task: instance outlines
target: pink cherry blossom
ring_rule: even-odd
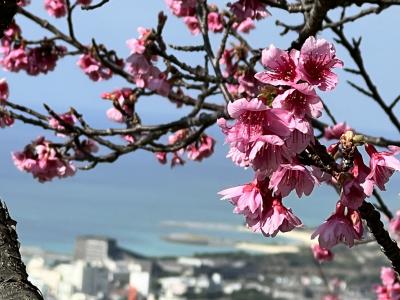
[[[41,136],[29,145],[21,152],[16,152],[12,153],[12,156],[14,163],[19,170],[30,173],[41,182],[50,181],[54,178],[63,178],[71,176],[75,174],[76,170],[75,166],[71,162],[64,159],[51,144]]]
[[[345,210],[345,206],[338,201],[336,212],[332,215],[321,225],[317,229],[312,235],[311,238],[313,239],[318,236],[318,241],[320,246],[324,248],[329,249],[339,243],[344,243],[351,247],[354,245],[354,240],[360,240],[362,236],[363,232],[362,222],[359,213],[355,210],[349,209]]]
[[[239,0],[230,5],[231,11],[234,13],[239,20],[243,20],[247,18],[256,19],[258,20],[266,17],[270,15],[270,14],[266,8],[265,4],[258,0]]]
[[[1,43],[0,52],[6,55],[7,55],[12,48],[12,46],[15,40],[19,39],[21,35],[21,30],[19,26],[14,22],[16,21],[12,21],[8,28],[3,32],[4,35],[2,39],[0,39],[0,45]],[[20,47],[20,45],[15,45],[15,49]]]
[[[393,146],[389,146],[389,150],[382,152],[378,152],[374,146],[370,144],[366,144],[365,148],[370,157],[370,166],[371,172],[366,178],[372,180],[377,187],[382,190],[385,190],[385,185],[394,172],[400,170],[400,161],[393,156],[397,155],[400,151],[400,147]]]
[[[298,154],[305,150],[310,143],[313,143],[314,140],[313,129],[310,123],[307,121],[302,120],[292,116],[291,121],[292,125],[294,129],[289,136],[285,141],[285,144],[289,152]]]
[[[210,12],[208,15],[208,29],[213,32],[222,32],[224,28],[223,19],[221,15],[217,12]]]
[[[185,162],[182,157],[181,157],[179,153],[175,152],[174,151],[173,156],[171,160],[171,168],[175,167],[179,165],[184,165],[185,163]]]
[[[255,25],[253,20],[250,18],[246,18],[246,19],[238,23],[236,21],[233,25],[233,28],[240,32],[247,33],[248,33],[252,30],[255,29]]]
[[[119,110],[114,107],[113,107],[109,109],[108,109],[106,113],[107,117],[111,120],[118,123],[124,123],[126,119],[124,115]]]
[[[245,167],[246,168],[250,166],[250,162],[249,162],[248,158],[245,153],[241,152],[236,148],[235,147],[231,147],[226,157],[231,159],[235,164],[241,167]]]
[[[261,208],[263,201],[260,189],[263,189],[262,182],[254,181],[245,185],[235,187],[223,190],[218,193],[222,196],[221,200],[231,199],[229,200],[235,207],[233,212],[240,214],[244,214],[248,211],[253,214]]]
[[[76,117],[71,113],[69,112],[57,116],[62,120],[62,122],[68,125],[73,126],[76,121]],[[66,129],[64,125],[60,124],[60,121],[57,119],[53,117],[52,116],[49,120],[49,125],[53,128],[61,131]],[[65,135],[61,133],[57,133],[57,135],[61,137],[65,137]]]
[[[237,79],[239,84],[237,87],[237,93],[246,98],[253,98],[257,96],[259,91],[259,83],[254,77],[254,73],[248,71],[238,76]]]
[[[187,26],[192,35],[196,35],[200,33],[200,24],[196,16],[187,16],[189,17],[184,17],[183,20],[184,22]]]
[[[158,68],[152,68],[152,72],[148,75],[150,75],[147,81],[147,87],[158,94],[164,96],[168,96],[169,93],[171,89],[171,86],[167,79],[167,75],[159,70]]]
[[[180,129],[175,132],[168,137],[168,143],[172,145],[177,143],[183,140],[188,136],[189,132],[187,129]]]
[[[329,173],[322,171],[320,168],[313,166],[311,167],[312,171],[311,171],[313,175],[317,180],[318,182],[323,183],[321,182],[325,182],[329,183],[332,179],[332,177]]]
[[[66,51],[66,48],[53,45],[45,45],[29,49],[28,54],[28,63],[26,67],[26,72],[30,75],[37,75],[41,73],[46,74],[50,71],[54,71],[58,59],[63,56]]]
[[[82,141],[80,141],[80,147],[75,149],[75,156],[78,158],[84,158],[89,154],[93,153],[97,153],[99,151],[99,147],[97,143],[91,139],[86,139]]]
[[[340,201],[346,206],[353,209],[358,209],[366,197],[370,197],[373,191],[373,186],[374,182],[367,178],[370,172],[370,168],[365,165],[362,157],[358,150],[355,150],[353,155],[354,159],[353,166],[350,172],[353,176],[350,176],[343,181],[341,194]]]
[[[319,244],[315,244],[311,246],[314,258],[319,262],[330,261],[333,259],[334,255],[329,249],[322,248]]]
[[[235,51],[232,47],[232,49],[225,49],[222,55],[220,60],[220,64],[225,66],[225,71],[224,69],[223,75],[226,77],[228,77],[236,72],[237,67],[237,63],[235,62],[234,61],[234,57]]]
[[[186,149],[187,154],[189,159],[197,161],[201,161],[205,158],[211,156],[214,151],[215,140],[211,137],[206,135],[203,135],[198,142],[196,142],[188,146]]]
[[[169,94],[171,87],[170,83],[168,81],[166,73],[160,71],[157,67],[153,66],[151,62],[147,59],[145,55],[134,53],[128,57],[127,62],[127,72],[131,74],[137,86],[141,88],[146,88],[146,87],[162,96],[166,96]]]
[[[389,285],[393,285],[397,279],[397,277],[393,269],[389,267],[382,267],[380,276],[383,284],[388,286]]]
[[[381,270],[381,275],[382,285],[375,286],[375,293],[377,294],[378,300],[396,300],[400,299],[400,285],[398,281],[397,280],[397,276],[393,269],[387,267],[383,267]]]
[[[395,284],[388,286],[380,285],[375,287],[375,292],[377,295],[377,300],[399,300],[400,298],[400,283],[395,283]]]
[[[287,113],[279,109],[269,109],[263,102],[256,98],[249,100],[243,98],[228,104],[228,112],[231,117],[238,120],[237,121],[234,127],[236,132],[229,132],[237,135],[235,136],[227,136],[228,142],[239,141],[242,143],[249,143],[255,141],[259,137],[263,135],[275,135],[283,137],[289,136],[292,130],[292,129],[288,120]]]
[[[272,106],[278,108],[282,108],[292,113],[297,117],[302,119],[306,116],[311,118],[312,117],[316,118],[320,117],[322,113],[323,107],[320,97],[318,96],[313,88],[307,84],[302,83],[295,86],[295,88],[289,89],[283,93],[278,95],[274,100]]]
[[[229,199],[231,203],[235,206],[234,211],[235,213],[244,215],[248,226],[253,232],[260,232],[267,237],[276,235],[279,231],[286,232],[302,225],[301,221],[292,213],[291,209],[286,208],[282,203],[281,198],[272,196],[272,191],[268,190],[268,181],[255,179],[254,181],[248,184],[224,190],[218,193],[222,196],[222,200]]]
[[[3,78],[4,79],[0,79],[0,128],[10,127],[14,122],[14,120],[11,116],[9,112],[6,108],[5,106],[7,99],[8,101],[9,93],[9,87],[7,81]]]
[[[19,48],[13,49],[4,55],[0,62],[4,69],[8,71],[17,72],[21,70],[26,69],[28,65],[28,57],[26,52],[24,48],[20,47]]]
[[[226,136],[226,141],[232,147],[245,154],[245,160],[249,162],[255,170],[265,174],[265,175],[275,170],[278,166],[291,158],[291,155],[288,150],[283,139],[289,136],[292,129],[287,117],[287,111],[286,113],[279,109],[270,109],[261,101],[256,98],[249,101],[243,98],[228,104],[228,112],[230,116],[236,119],[236,123],[232,126],[223,121],[218,122]]]
[[[131,144],[135,143],[136,139],[135,139],[134,135],[128,134],[124,135],[121,135],[120,137],[129,144]]]
[[[111,92],[107,92],[102,94],[101,97],[106,100],[119,101],[121,101],[125,103],[125,101],[134,101],[134,90],[133,90],[130,88],[121,88],[123,89],[118,89]]]
[[[167,153],[165,152],[156,152],[155,155],[158,161],[162,164],[166,164],[167,162]]]
[[[91,79],[94,81],[100,81],[110,79],[112,75],[112,71],[109,68],[102,66],[102,64],[91,55],[89,54],[83,54],[85,55],[81,55],[77,63],[77,64],[84,72]]]
[[[45,8],[50,15],[57,18],[64,17],[67,13],[67,6],[65,0],[44,0],[44,4]]]
[[[336,139],[340,139],[341,135],[348,131],[352,130],[351,129],[346,123],[339,123],[332,126],[326,127],[324,130],[324,138],[329,139],[327,140]]]
[[[308,169],[301,165],[297,164],[281,164],[276,171],[272,174],[270,179],[269,188],[272,189],[275,194],[285,197],[289,195],[291,191],[295,189],[299,198],[303,195],[310,195],[313,189],[315,184],[317,183],[316,179]]]
[[[340,300],[340,299],[337,295],[333,294],[326,294],[328,295],[323,295],[325,296],[321,299],[324,300]]]
[[[197,0],[165,0],[166,3],[169,8],[173,14],[179,17],[192,16],[195,14]]]
[[[258,172],[264,176],[268,176],[273,172],[283,163],[287,162],[291,160],[291,154],[281,138],[275,135],[264,135],[259,137],[258,137],[253,146],[249,151],[248,158],[251,163],[254,170]]]
[[[9,94],[9,87],[7,82],[5,78],[1,78],[3,79],[0,79],[0,103],[5,101],[8,100]]]
[[[255,76],[259,81],[266,84],[277,85],[292,85],[296,83],[300,78],[300,74],[297,68],[298,60],[298,50],[293,50],[289,53],[276,47],[272,44],[270,47],[262,51],[262,57],[261,61],[266,70],[258,73]]]
[[[337,75],[330,70],[333,68],[343,66],[343,62],[336,57],[334,46],[323,39],[316,39],[311,35],[305,42],[302,47],[300,53],[299,63],[298,67],[301,73],[302,79],[324,91],[330,90],[334,89],[338,82]]]
[[[133,115],[132,104],[131,106],[130,98],[133,92],[129,89],[124,89],[126,90],[121,90],[115,91],[110,95],[109,96],[111,97],[113,101],[114,107],[111,108],[107,110],[106,114],[109,119],[115,122],[120,123],[124,123],[127,119],[127,117],[132,117]]]
[[[147,44],[148,37],[151,35],[152,31],[153,30],[142,27],[138,27],[137,31],[139,32],[139,36],[138,39],[132,39],[127,41],[128,48],[131,50],[131,53],[142,54],[145,52]]]
[[[348,179],[343,183],[342,190],[340,198],[340,201],[346,206],[353,209],[357,209],[360,207],[367,195],[364,192],[364,190],[357,179],[351,178],[349,179]]]
[[[263,208],[259,215],[252,215],[247,217],[247,221],[248,225],[253,231],[257,232],[261,232],[264,236],[269,237],[275,237],[278,232],[287,232],[292,230],[297,227],[301,227],[302,223],[300,219],[292,213],[292,209],[287,208],[283,205],[280,197],[274,197],[270,199],[264,199]]]
[[[134,53],[129,56],[127,60],[127,71],[132,75],[135,80],[136,85],[139,87],[145,87],[146,83],[147,74],[149,73],[152,66],[151,64],[144,55]]]
[[[0,128],[4,128],[12,126],[14,124],[14,120],[7,109],[2,105],[0,107]]]

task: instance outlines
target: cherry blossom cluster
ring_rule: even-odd
[[[375,291],[378,300],[395,300],[400,299],[400,284],[398,281],[397,275],[392,268],[387,267],[383,267],[381,270],[381,284],[374,287]]]
[[[14,122],[14,120],[10,115],[6,107],[5,108],[5,103],[8,99],[9,95],[9,87],[7,81],[3,78],[4,79],[0,79],[0,127],[3,128],[11,126]]]
[[[107,117],[112,121],[118,123],[125,123],[129,128],[134,119],[134,107],[136,100],[136,98],[134,90],[130,88],[122,88],[109,93],[103,93],[102,96],[103,99],[112,101],[113,107],[109,108],[106,112]],[[125,135],[121,137],[129,143],[133,143],[137,138],[133,135]]]
[[[336,139],[336,140],[340,139],[341,136],[348,131],[352,131],[351,127],[350,127],[345,123],[339,123],[332,126],[325,128],[324,133],[324,138],[328,140],[331,140]]]
[[[76,173],[76,168],[71,160],[78,160],[83,159],[89,155],[97,152],[99,148],[96,142],[90,139],[84,139],[76,142],[72,145],[73,155],[69,157],[67,149],[62,149],[52,142],[41,136],[36,139],[26,146],[23,151],[13,152],[12,157],[15,166],[20,170],[31,174],[41,182],[50,181],[55,178],[64,178],[72,176]],[[49,125],[55,129],[57,137],[65,138],[69,138],[68,134],[69,126],[73,126],[77,120],[71,112],[68,112],[49,118]]]
[[[53,41],[44,39],[39,46],[32,47],[26,43],[21,34],[22,33],[20,27],[14,22],[5,32],[1,41],[0,50],[2,56],[0,59],[0,63],[5,70],[15,72],[24,71],[29,75],[47,74],[47,73],[55,69],[58,59],[62,58],[66,51],[66,47],[56,45]]]
[[[244,20],[248,18],[253,19],[258,19],[256,20],[262,19],[270,15],[270,14],[266,8],[266,6],[262,1],[256,0],[239,0],[231,4],[229,4],[233,13],[234,13],[239,20]]]
[[[229,4],[231,11],[236,17],[236,21],[232,24],[232,28],[240,32],[246,33],[255,28],[254,19],[258,20],[269,16],[269,13],[266,9],[265,4],[257,0],[241,0],[231,4],[230,2]],[[201,32],[200,23],[196,15],[196,10],[197,0],[165,0],[166,3],[171,12],[176,16],[183,19],[183,21],[194,36]],[[224,17],[224,13],[219,11],[217,5],[208,5],[209,12],[207,16],[207,22],[208,30],[215,33],[221,33],[227,24],[227,20]]]
[[[65,17],[67,14],[68,10],[66,0],[44,0],[44,7],[48,13],[50,15],[57,18]],[[91,4],[92,0],[77,0],[76,3],[83,6],[87,6]]]
[[[169,74],[165,71],[163,72],[155,65],[158,57],[153,53],[152,48],[155,36],[153,30],[140,27],[138,28],[139,36],[137,39],[132,39],[127,41],[127,44],[131,52],[126,61],[126,70],[131,76],[138,88],[147,88],[163,96],[167,96],[171,88],[167,78]]]
[[[213,138],[203,133],[200,138],[195,142],[179,150],[172,153],[171,163],[171,167],[174,167],[178,165],[184,165],[185,161],[183,158],[184,153],[186,152],[187,158],[190,160],[199,162],[208,157],[212,155],[214,151],[215,141]],[[177,131],[173,134],[168,137],[168,144],[173,145],[183,141],[190,133],[190,131],[186,129],[182,129]],[[167,164],[167,152],[157,152],[156,155],[157,160],[162,164]]]
[[[81,55],[78,60],[77,64],[88,77],[92,80],[96,82],[110,79],[111,78],[113,74],[111,69],[103,65],[97,58],[96,54],[94,53],[94,49],[88,49],[87,53]]]
[[[71,112],[67,112],[57,116],[59,118],[51,117],[49,120],[49,124],[50,126],[58,131],[68,131],[68,129],[64,126],[72,126],[76,123],[76,118]],[[55,133],[60,137],[65,137],[65,134],[59,132]]]
[[[120,123],[125,123],[128,119],[133,117],[133,105],[135,101],[134,92],[131,88],[125,88],[119,89],[109,93],[103,93],[102,96],[103,99],[113,101],[113,107],[107,110],[106,114],[109,119],[115,122]]]
[[[222,75],[226,78],[234,78],[238,83],[231,83],[227,84],[228,90],[233,97],[238,98],[243,97],[247,98],[251,98],[256,97],[259,91],[260,87],[260,82],[254,78],[255,73],[250,69],[245,67],[246,60],[248,56],[248,52],[246,48],[241,45],[235,45],[231,48],[225,49],[219,63],[223,66],[223,73]]]
[[[261,61],[266,70],[253,75],[259,82],[256,86],[258,90],[257,96],[253,97],[250,93],[245,97],[228,104],[228,114],[236,121],[231,125],[227,119],[219,119],[218,123],[226,137],[225,141],[230,147],[228,156],[236,165],[247,168],[251,167],[255,172],[255,179],[250,183],[221,191],[222,199],[229,199],[234,206],[234,212],[245,216],[247,226],[255,232],[259,232],[266,236],[275,236],[279,231],[286,232],[302,225],[301,221],[282,202],[294,190],[298,197],[311,194],[315,186],[323,182],[339,186],[341,192],[335,211],[313,234],[312,239],[318,236],[319,246],[324,249],[329,249],[341,242],[353,247],[355,240],[361,240],[363,233],[363,226],[358,209],[366,197],[371,196],[374,186],[384,191],[385,185],[394,171],[400,170],[400,163],[394,156],[400,152],[399,147],[389,147],[389,151],[379,152],[371,145],[365,143],[365,149],[370,158],[369,167],[365,165],[361,154],[357,148],[362,138],[351,131],[346,124],[339,124],[324,131],[327,139],[340,138],[325,151],[335,168],[325,168],[316,162],[304,160],[304,155],[318,148],[310,121],[321,116],[323,107],[320,97],[316,94],[316,89],[323,91],[332,91],[339,80],[331,68],[342,67],[343,63],[336,57],[333,45],[322,39],[309,37],[300,50],[285,51],[277,48],[272,45],[263,51]],[[233,68],[232,60],[230,55],[223,58],[228,70]],[[339,163],[334,162],[341,157],[346,157]]]
[[[76,170],[75,166],[71,162],[64,159],[63,157],[52,144],[52,143],[43,137],[39,137],[30,144],[26,146],[24,150],[20,152],[12,152],[12,158],[16,166],[20,171],[24,171],[30,173],[41,182],[49,181],[56,177],[61,178],[72,176],[75,174]]]

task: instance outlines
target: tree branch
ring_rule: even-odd
[[[365,219],[369,228],[376,239],[378,244],[381,246],[381,250],[390,261],[394,270],[396,271],[399,276],[400,273],[400,249],[395,241],[391,239],[388,232],[385,229],[383,224],[380,219],[380,214],[374,207],[371,203],[364,201],[359,210],[363,219]]]
[[[26,272],[26,267],[22,261],[19,249],[18,237],[16,231],[16,223],[10,216],[7,208],[4,203],[0,201],[0,299],[5,300],[43,300],[43,298],[39,291],[28,279],[28,275]]]

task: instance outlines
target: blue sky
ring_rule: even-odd
[[[19,230],[23,243],[41,245],[57,250],[71,243],[75,234],[102,233],[117,236],[131,245],[129,241],[140,232],[160,230],[159,221],[172,219],[240,223],[242,217],[232,215],[230,204],[218,200],[216,193],[223,188],[243,183],[251,179],[251,173],[238,168],[225,158],[227,147],[223,145],[222,136],[216,126],[208,131],[218,139],[215,155],[201,164],[189,162],[185,167],[173,169],[158,164],[150,153],[139,152],[123,158],[111,165],[102,165],[89,172],[82,172],[73,178],[44,184],[37,183],[31,177],[16,170],[10,159],[10,151],[23,148],[31,139],[42,133],[38,129],[17,124],[13,128],[0,131],[0,170],[0,194],[10,207],[13,215],[19,222]],[[76,67],[76,57],[61,60],[56,70],[46,76],[29,77],[23,74],[12,74],[0,70],[0,77],[6,77],[10,84],[12,101],[40,109],[43,102],[49,103],[56,111],[64,112],[72,105],[82,112],[88,121],[99,126],[114,126],[104,116],[109,104],[99,98],[100,93],[127,85],[117,77],[107,82],[93,83]],[[126,40],[137,36],[136,28],[140,26],[149,27],[155,26],[158,12],[165,9],[164,1],[160,0],[144,1],[113,0],[102,9],[88,12],[77,11],[75,24],[78,38],[89,44],[92,37],[114,49],[123,57],[128,55]],[[400,64],[398,58],[400,32],[394,29],[400,8],[394,8],[377,16],[370,16],[355,24],[350,24],[346,31],[355,35],[364,34],[362,48],[365,54],[366,65],[385,99],[394,99],[400,92],[398,71]],[[339,70],[340,84],[334,92],[321,94],[339,121],[346,121],[357,130],[398,139],[398,134],[375,103],[351,89],[346,83],[350,76]],[[304,221],[316,226],[333,208],[337,195],[324,186],[310,198],[289,201]],[[272,43],[285,49],[296,35],[290,34],[282,38],[273,23],[278,19],[295,24],[300,20],[296,17],[283,15],[272,8],[273,16],[260,23],[258,31],[249,37],[254,47],[265,47]],[[139,107],[144,119],[149,123],[173,119],[183,114],[164,100],[154,97],[141,100]],[[185,44],[196,43],[200,37],[192,37],[180,21],[171,16],[165,30],[168,43]],[[43,37],[43,31],[37,26],[18,16],[24,36],[33,39]],[[27,9],[50,20],[65,30],[65,19],[56,20],[48,16],[42,8],[42,1],[33,1]],[[391,184],[387,195],[388,202],[393,207],[398,207],[397,184]],[[351,62],[343,49],[337,45],[338,56],[344,60],[346,66],[351,66]],[[332,40],[331,32],[323,32],[322,37]],[[193,56],[186,54],[181,58],[193,62]],[[214,1],[219,4],[226,1]]]

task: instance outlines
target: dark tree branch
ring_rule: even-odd
[[[108,3],[111,0],[103,0],[97,4],[89,6],[82,6],[82,9],[85,10],[91,10],[99,8]]]
[[[26,268],[20,256],[18,237],[16,231],[16,223],[10,216],[7,208],[4,203],[0,201],[0,299],[5,300],[44,300],[38,289],[28,280],[28,275],[26,272]]]
[[[372,136],[356,131],[355,134],[360,134],[364,136],[364,141],[370,144],[371,144],[382,147],[387,147],[391,145],[400,146],[400,141],[387,139],[383,137],[376,137]],[[322,132],[329,126],[325,123],[316,119],[312,119],[311,122],[312,126]]]
[[[354,15],[346,17],[341,18],[338,22],[328,23],[323,26],[322,29],[333,28],[337,28],[347,23],[356,21],[357,20],[371,14],[377,14],[381,13],[384,9],[388,7],[389,6],[376,6],[378,7],[373,7],[366,9],[362,10],[358,13]]]
[[[336,34],[338,38],[338,42],[347,50],[355,63],[368,89],[368,92],[364,89],[353,83],[350,84],[360,92],[366,95],[374,100],[381,108],[386,114],[392,123],[400,133],[400,121],[389,106],[385,102],[371,78],[365,67],[360,48],[361,39],[350,42],[347,38],[342,30],[332,26],[331,30]],[[331,19],[326,18],[327,22],[331,24]]]
[[[322,27],[323,21],[327,14],[329,9],[333,7],[332,3],[335,1],[329,0],[315,0],[311,10],[302,29],[301,30],[298,39],[292,43],[291,48],[297,49],[301,48],[302,45],[309,36],[314,36]]]
[[[364,201],[359,210],[363,219],[365,219],[370,230],[376,239],[377,243],[381,246],[381,250],[390,261],[394,270],[400,275],[400,249],[395,241],[391,239],[388,232],[385,229],[383,224],[380,219],[380,214],[374,207],[371,203]]]

